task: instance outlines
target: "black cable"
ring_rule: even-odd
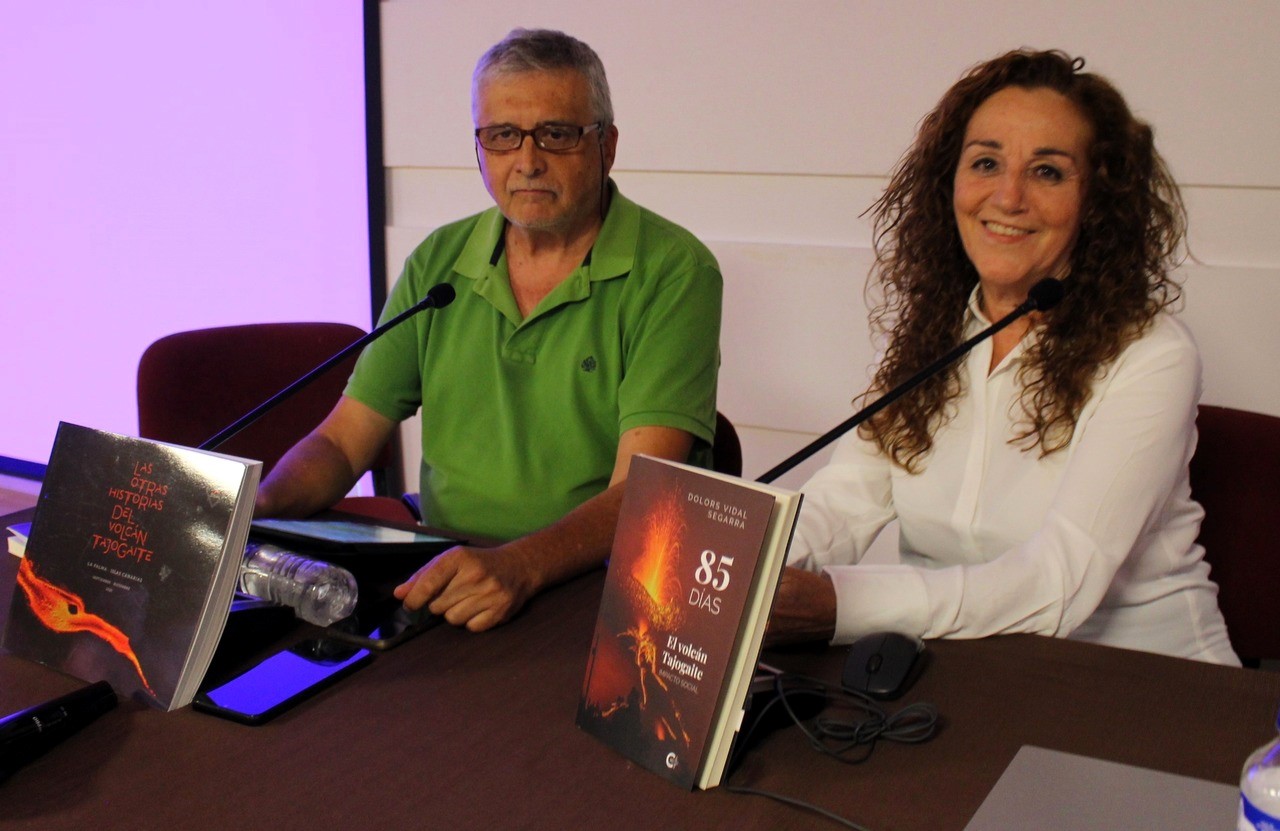
[[[908,705],[890,714],[881,704],[865,694],[842,686],[837,688],[817,679],[793,673],[779,673],[773,680],[774,696],[757,711],[751,724],[746,726],[740,739],[746,746],[771,709],[780,705],[786,712],[790,720],[806,737],[813,748],[824,755],[846,764],[860,764],[869,758],[878,740],[912,744],[926,742],[935,735],[940,719],[935,705],[923,702]],[[816,805],[777,793],[744,786],[726,784],[724,788],[729,792],[762,797],[817,814],[853,831],[870,831],[866,827]],[[800,696],[825,695],[827,706],[837,705],[863,713],[866,717],[851,721],[819,714],[811,727],[805,726],[803,717],[796,711],[795,702]],[[850,753],[861,748],[863,752],[854,758]]]
[[[879,739],[903,743],[920,743],[931,739],[937,730],[938,716],[936,705],[923,702],[909,705],[889,714],[881,704],[864,693],[844,687],[834,689],[820,680],[796,674],[785,674],[777,679],[775,686],[792,719],[814,748],[823,754],[849,764],[858,764],[867,760]],[[796,681],[809,685],[807,689],[825,691],[830,697],[830,703],[866,714],[862,720],[847,721],[823,715],[816,718],[811,729],[798,719],[787,700],[788,692],[781,687],[784,680]],[[850,758],[848,753],[863,746],[866,750],[859,756]]]
[[[756,789],[743,786],[731,786],[725,785],[725,789],[729,792],[762,797],[772,799],[781,803],[820,815],[842,826],[859,831],[871,831],[867,827],[856,823],[830,811],[809,803],[773,792]]]

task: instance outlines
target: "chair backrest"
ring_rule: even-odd
[[[738,435],[732,423],[721,413],[717,411],[717,417],[715,433],[713,444],[713,469],[719,472],[741,477],[743,468],[742,449]]]
[[[1252,661],[1280,658],[1280,627],[1273,615],[1280,592],[1280,544],[1277,540],[1275,517],[1280,511],[1280,417],[1207,405],[1200,406],[1197,421],[1199,441],[1190,466],[1192,496],[1206,509],[1199,538],[1211,568],[1210,578],[1220,587],[1219,602],[1233,647],[1243,660]]]
[[[140,436],[196,447],[365,334],[362,329],[343,323],[307,323],[250,324],[180,332],[161,338],[146,349],[139,363],[137,385]],[[264,461],[264,476],[290,447],[317,426],[338,400],[357,357],[351,356],[216,449],[221,452]],[[383,472],[391,463],[389,447],[374,466]]]

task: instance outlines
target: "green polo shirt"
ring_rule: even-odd
[[[384,322],[417,302],[435,283],[451,283],[458,294],[450,306],[416,315],[365,348],[345,393],[397,422],[422,409],[421,497],[427,523],[463,534],[512,539],[548,525],[608,486],[621,433],[639,426],[668,426],[696,436],[694,462],[709,465],[714,428],[722,281],[714,256],[692,234],[626,199],[614,190],[605,223],[589,256],[524,319],[510,288],[503,241],[505,220],[496,207],[435,231],[411,254],[382,314]]]

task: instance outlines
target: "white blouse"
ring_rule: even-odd
[[[920,475],[909,475],[852,431],[839,441],[832,460],[803,487],[805,497],[791,552],[791,564],[831,575],[837,595],[836,644],[872,631],[894,630],[929,638],[973,638],[1012,632],[1038,633],[1236,665],[1201,548],[1195,541],[1204,511],[1191,499],[1188,466],[1196,442],[1195,421],[1202,367],[1192,335],[1173,317],[1161,314],[1141,338],[1128,346],[1095,386],[1080,415],[1069,446],[1046,457],[1009,443],[1020,415],[1016,377],[1029,335],[988,375],[993,346],[988,338],[967,356],[961,370],[965,391],[952,405],[956,416],[937,431]],[[895,517],[900,521],[900,565],[856,565],[880,530]],[[975,334],[988,324],[972,300],[966,334]]]

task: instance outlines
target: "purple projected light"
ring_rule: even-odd
[[[332,320],[370,327],[362,4],[343,0],[221,0],[208,4],[137,2],[3,4],[0,21],[6,42],[0,56],[0,269],[4,276],[6,346],[2,369],[10,403],[0,420],[0,456],[45,463],[59,419],[126,434],[137,434],[135,375],[139,357],[148,344],[167,333],[193,328],[279,320]],[[238,368],[227,367],[229,385]]]

